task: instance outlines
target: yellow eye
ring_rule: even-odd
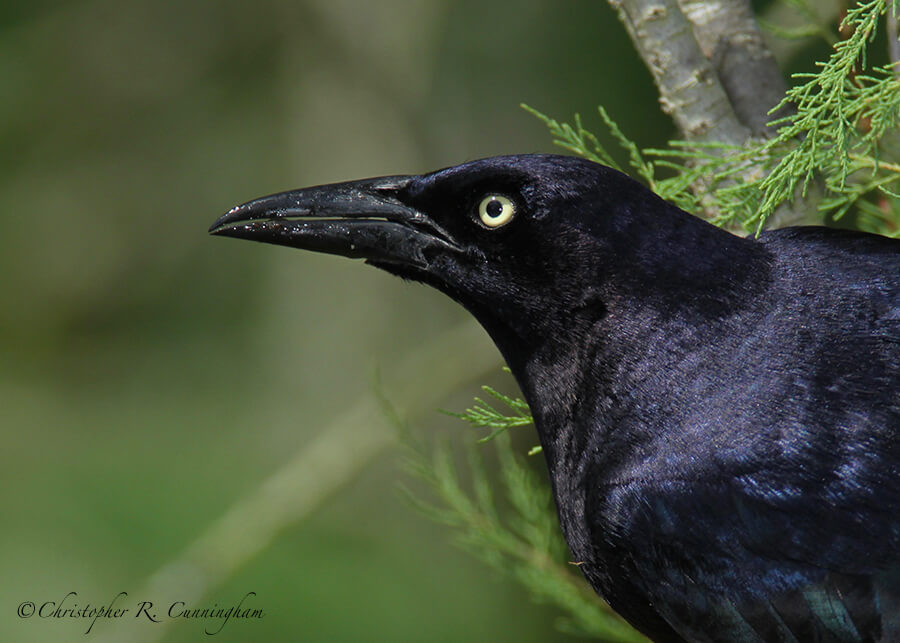
[[[506,197],[498,195],[489,195],[480,202],[478,209],[479,216],[482,222],[487,226],[491,228],[499,227],[509,222],[513,217],[515,213],[515,207],[512,201]]]

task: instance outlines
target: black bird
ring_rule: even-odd
[[[236,207],[213,224],[211,233],[358,258],[398,276],[432,285],[460,303],[480,321],[502,352],[530,405],[548,465],[561,525],[575,561],[596,591],[639,631],[658,641],[900,641],[900,240],[811,226],[764,232],[758,239],[737,237],[684,212],[619,172],[585,160],[553,155],[521,155],[480,160],[419,176],[395,176],[321,186],[269,196]]]

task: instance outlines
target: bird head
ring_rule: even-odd
[[[422,175],[383,177],[300,189],[260,198],[236,207],[215,222],[210,233],[357,258],[399,276],[431,285],[457,300],[483,324],[512,367],[532,349],[562,336],[571,344],[572,333],[588,332],[613,299],[625,299],[629,281],[646,291],[666,282],[671,266],[661,258],[665,248],[696,234],[696,226],[712,227],[670,205],[622,173],[590,161],[558,155],[519,155],[484,159]],[[702,265],[704,256],[693,256],[689,262]]]

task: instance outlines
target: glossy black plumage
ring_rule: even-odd
[[[212,233],[357,257],[397,275],[430,284],[457,300],[480,321],[503,353],[532,410],[550,472],[562,528],[574,556],[592,586],[638,629],[657,641],[900,641],[900,240],[813,227],[769,231],[756,240],[733,236],[681,211],[622,174],[584,160],[552,155],[525,155],[482,160],[420,176],[382,178],[288,192],[241,205],[214,223]],[[508,198],[515,212],[506,224],[478,215],[491,194]]]

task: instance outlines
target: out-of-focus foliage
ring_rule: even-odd
[[[618,53],[630,46],[604,3],[525,1],[512,11],[500,2],[400,0],[372,3],[347,0],[186,0],[173,4],[152,0],[38,0],[0,3],[0,284],[0,437],[2,605],[0,641],[83,641],[81,621],[16,617],[14,607],[25,601],[56,601],[76,590],[79,604],[107,602],[124,590],[132,611],[146,580],[182,553],[214,522],[310,443],[354,400],[371,394],[371,366],[389,374],[402,357],[468,317],[451,300],[350,261],[207,237],[206,227],[236,202],[292,187],[375,175],[426,171],[479,156],[550,149],[542,128],[516,107],[522,99],[558,113],[600,100],[636,117],[622,125],[643,130],[643,147],[666,139],[671,129],[665,118],[641,119],[635,106],[654,100],[653,87],[638,61],[624,63]],[[374,460],[303,522],[295,525],[196,606],[227,605],[253,590],[266,615],[261,621],[231,621],[216,640],[549,640],[555,611],[530,607],[525,593],[448,545],[445,533],[417,516],[395,495],[396,456]],[[182,642],[202,639],[203,623],[177,620],[164,630],[148,623],[125,633]],[[434,412],[429,432],[455,431],[455,421]],[[188,592],[200,579],[188,573],[182,584]],[[425,380],[432,373],[404,373]]]

